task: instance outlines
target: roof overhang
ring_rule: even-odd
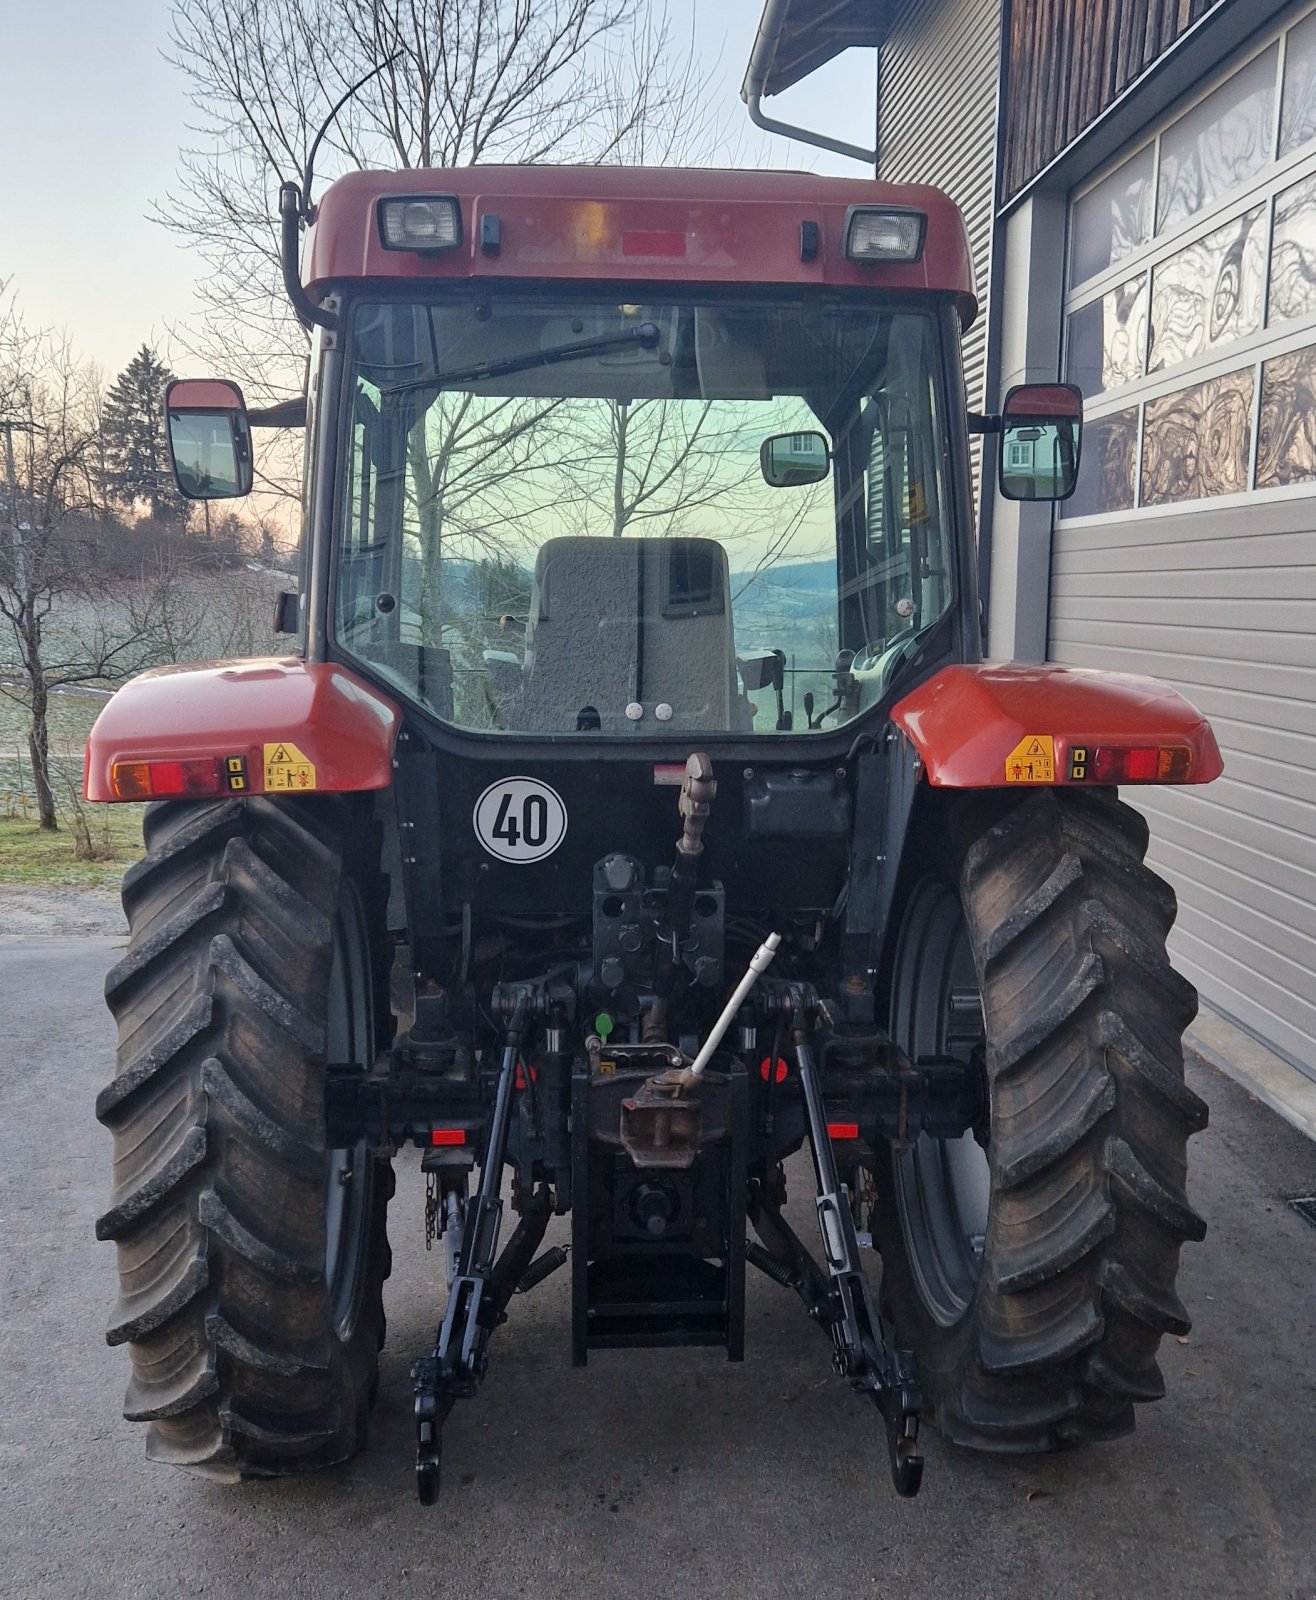
[[[849,47],[876,47],[881,43],[890,0],[766,0],[742,88],[742,97],[748,102],[760,96],[771,96],[789,88]]]

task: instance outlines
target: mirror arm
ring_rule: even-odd
[[[305,428],[307,420],[307,402],[304,396],[277,403],[269,407],[249,409],[246,414],[250,427],[277,428]]]
[[[966,415],[969,435],[983,435],[1000,433],[1003,427],[1001,414],[986,414],[969,411]]]
[[[301,325],[308,331],[314,324],[329,329],[335,327],[338,319],[314,303],[307,294],[300,280],[299,265],[299,240],[302,215],[302,197],[300,187],[292,181],[281,185],[279,193],[279,211],[281,222],[281,262],[284,286],[293,309]]]

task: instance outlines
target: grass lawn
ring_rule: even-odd
[[[0,695],[0,884],[86,888],[116,887],[126,866],[141,855],[141,805],[84,806],[92,841],[107,859],[81,862],[74,857],[73,804],[69,791],[80,793],[83,745],[89,728],[106,701],[102,695],[54,693],[49,701],[52,778],[61,825],[56,833],[43,833],[35,824],[35,803],[26,749],[27,707],[12,692]]]
[[[141,826],[142,807],[138,805],[87,806],[89,830],[98,847],[103,845],[111,852],[106,860],[80,861],[74,858],[74,835],[65,821],[56,833],[41,832],[34,821],[0,816],[0,884],[86,888],[115,888],[127,866],[142,855]]]

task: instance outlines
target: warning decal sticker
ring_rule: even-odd
[[[267,743],[263,745],[264,765],[264,785],[267,792],[300,792],[317,788],[316,768],[295,744],[286,741],[279,743]]]
[[[1051,735],[1028,735],[1006,757],[1005,768],[1005,783],[1028,783],[1051,784],[1055,782],[1054,741]]]

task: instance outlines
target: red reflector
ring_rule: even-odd
[[[1109,784],[1132,783],[1182,782],[1187,780],[1191,764],[1191,751],[1185,747],[1099,747],[1093,753],[1091,768],[1092,776],[1096,782]]]
[[[859,1127],[857,1122],[829,1122],[827,1126],[829,1137],[834,1141],[856,1140],[859,1136]]]
[[[788,1074],[788,1067],[786,1062],[783,1058],[777,1057],[775,1065],[775,1072],[773,1076],[774,1081],[779,1084],[785,1081]],[[760,1062],[760,1076],[764,1082],[768,1082],[772,1066],[770,1059],[765,1057]]]
[[[686,236],[680,232],[652,232],[628,231],[622,233],[622,255],[629,256],[683,258],[686,253]]]
[[[227,784],[222,761],[216,757],[190,760],[168,760],[145,762],[113,763],[110,782],[119,799],[144,799],[179,796],[188,797],[214,795],[227,792]]]
[[[433,1128],[431,1134],[431,1145],[436,1146],[459,1146],[464,1145],[466,1137],[466,1129],[458,1127]]]

